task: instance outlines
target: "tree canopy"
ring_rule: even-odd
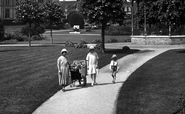
[[[16,21],[18,22],[22,22],[26,24],[28,24],[29,28],[30,28],[29,31],[29,46],[31,46],[31,33],[30,35],[31,24],[35,23],[39,23],[43,21],[44,20],[43,11],[43,7],[40,6],[36,0],[24,0],[22,1],[23,0],[19,1],[16,7]]]
[[[102,47],[103,51],[105,51],[104,44],[104,35],[105,29],[107,25],[107,23],[116,23],[123,24],[123,21],[125,18],[126,13],[124,11],[123,0],[80,0],[78,3],[80,7],[79,9],[80,11],[88,21],[90,23],[100,24],[102,27]]]
[[[169,25],[173,24],[174,25],[184,25],[185,23],[183,20],[185,19],[185,5],[183,0],[159,0],[155,1],[146,1],[145,5],[144,2],[141,2],[140,9],[140,22],[143,23],[144,17],[144,4],[146,7],[147,23],[154,24],[158,24]]]
[[[139,11],[139,20],[142,25],[144,22],[144,5],[146,9],[146,18],[147,24],[156,26],[160,26],[160,28],[174,27],[174,30],[185,25],[185,4],[184,0],[157,0],[153,1],[149,0],[145,0],[145,4],[144,1],[141,1]],[[169,31],[170,33],[170,30]]]
[[[59,3],[55,2],[49,2],[45,4],[43,10],[44,8],[43,12],[44,12],[45,19],[49,24],[51,32],[50,31],[52,43],[53,44],[52,28],[53,25],[58,23],[62,23],[62,19],[64,18],[64,13],[61,8]]]
[[[42,19],[43,21],[43,16],[42,12],[43,10],[41,6],[40,6],[36,0],[22,0],[24,1],[19,1],[16,7],[16,21],[26,23],[32,23],[41,22]]]

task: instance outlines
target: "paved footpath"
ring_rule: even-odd
[[[79,87],[72,88],[68,87],[66,88],[66,92],[60,91],[59,91],[34,111],[33,114],[114,114],[116,110],[116,102],[119,91],[119,90],[124,83],[130,75],[133,72],[142,65],[149,60],[158,55],[170,49],[180,48],[184,48],[185,46],[184,45],[176,46],[138,46],[130,45],[128,46],[135,49],[139,49],[142,50],[137,53],[128,55],[118,60],[120,67],[120,69],[117,75],[117,79],[115,84],[112,84],[112,78],[110,72],[108,68],[108,65],[100,69],[100,71],[97,77],[97,82],[98,84],[93,87],[90,86],[90,84],[91,80],[89,76],[87,76],[87,83],[89,83],[87,87],[83,88]],[[123,46],[123,44],[117,45],[107,44],[106,46],[114,48],[122,48],[118,46]],[[75,84],[78,85],[78,83]]]

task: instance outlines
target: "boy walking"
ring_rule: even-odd
[[[112,59],[110,63],[110,69],[112,73],[112,77],[113,79],[112,83],[116,84],[115,83],[116,79],[116,74],[118,70],[118,66],[117,57],[114,53],[111,58]]]

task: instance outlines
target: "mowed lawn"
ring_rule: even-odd
[[[171,114],[176,111],[177,111],[179,98],[181,97],[181,94],[185,95],[185,50],[170,50],[154,58],[146,63],[133,73],[123,85],[120,90],[120,91],[117,104],[117,114]]]
[[[23,47],[0,47],[0,104],[0,114],[30,114],[39,106],[45,101],[49,98],[60,89],[58,85],[57,67],[56,64],[57,59],[60,55],[60,52],[63,47],[59,45],[52,45],[48,46]],[[69,52],[68,56],[70,61],[82,59],[86,59],[85,58],[88,52],[88,49],[84,49],[66,48]],[[116,50],[109,53],[104,54],[99,50],[97,50],[98,54],[100,58],[99,66],[100,68],[104,66],[110,62],[110,59],[113,53],[116,53]],[[121,53],[117,51],[118,58],[122,57],[126,55],[126,53],[122,52]]]
[[[81,35],[70,35],[70,34],[68,35],[54,34],[53,41],[54,39],[54,43],[65,43],[67,41],[72,41],[74,43],[78,43],[82,40],[86,41],[87,43],[91,43],[95,40],[99,40],[103,39],[101,37],[101,35],[83,35],[85,34]],[[105,43],[106,43],[111,39],[117,39],[119,43],[120,42],[129,42],[131,41],[130,36],[107,36],[106,34],[105,39]],[[46,39],[50,39],[50,35],[44,35],[48,38]]]
[[[89,32],[85,32],[85,30],[83,29],[81,30],[81,34],[70,34],[68,33],[73,31],[72,28],[71,29],[57,30],[53,30],[53,42],[56,44],[63,44],[67,41],[72,41],[74,43],[78,43],[82,40],[86,41],[88,43],[92,43],[94,39],[95,40],[101,40],[101,31],[100,29],[96,29],[92,30]],[[114,38],[112,39],[117,39],[119,43],[120,42],[130,42],[131,40],[129,35],[121,36],[113,36],[105,35],[105,42],[107,42],[111,39]],[[51,44],[50,32],[49,30],[45,30],[48,32],[43,33],[43,36],[45,36],[45,39],[40,41],[32,41],[32,43],[37,44]],[[17,25],[13,26],[5,26],[5,32],[7,33],[11,33],[17,31],[21,31],[21,27],[25,26],[23,25]],[[11,41],[8,43],[24,43],[22,44],[28,43],[28,41],[20,42],[11,42]],[[5,42],[6,44],[8,41]],[[1,42],[0,43],[5,43],[3,42]]]

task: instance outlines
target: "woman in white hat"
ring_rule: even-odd
[[[88,72],[86,72],[90,75],[91,75],[92,82],[91,85],[92,87],[95,83],[96,85],[96,76],[97,72],[96,71],[98,70],[96,70],[98,67],[98,59],[99,59],[98,55],[94,50],[94,46],[90,46],[89,48],[89,52],[86,57]]]
[[[69,83],[69,64],[68,60],[66,56],[68,52],[65,48],[61,50],[61,55],[58,59],[57,61],[58,73],[59,82],[59,86],[62,86],[62,90],[65,91],[65,85],[66,87]]]

